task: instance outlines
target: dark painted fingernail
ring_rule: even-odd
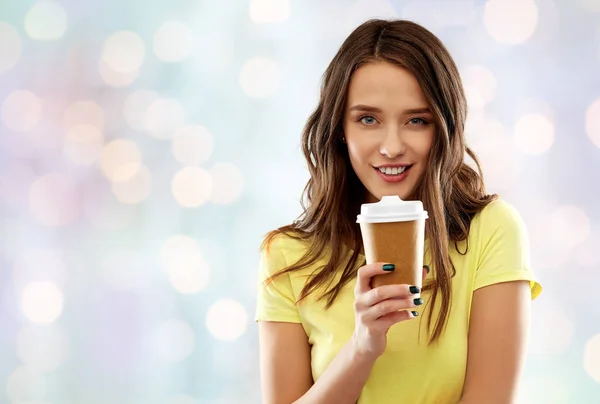
[[[417,299],[413,299],[415,300],[413,301],[416,306],[422,305],[424,302],[422,298],[415,298]]]
[[[416,286],[411,286],[410,285],[409,290],[411,294],[415,294],[420,293],[420,288]]]
[[[383,270],[386,271],[393,271],[395,269],[395,265],[393,264],[384,264],[382,267]]]
[[[416,311],[411,311],[411,312],[414,317],[416,317],[420,314]]]
[[[425,265],[424,266],[425,270],[426,269],[427,274],[431,273],[430,272],[430,270],[429,266]]]

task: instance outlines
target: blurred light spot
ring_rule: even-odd
[[[600,148],[600,98],[597,98],[586,110],[586,114],[585,121],[586,132],[589,137],[594,145]]]
[[[482,107],[494,99],[497,86],[497,80],[491,71],[486,67],[478,65],[472,65],[464,69],[464,82],[465,90],[467,94],[469,103],[469,107]]]
[[[532,316],[531,335],[528,351],[535,355],[546,356],[553,356],[561,354],[567,351],[572,342],[574,334],[574,329],[570,317],[562,307],[546,303],[536,308]]]
[[[526,114],[520,118],[515,127],[515,146],[524,153],[536,155],[547,152],[551,147],[554,141],[554,126],[548,118],[539,114]]]
[[[136,91],[130,94],[124,102],[123,115],[128,125],[133,129],[141,131],[146,129],[147,112],[150,105],[159,98],[157,94],[151,91],[139,90],[141,91]]]
[[[57,326],[43,327],[27,326],[19,331],[17,338],[17,355],[22,362],[30,368],[40,373],[46,373],[54,371],[64,362],[66,355],[68,343],[65,333]]]
[[[600,383],[600,334],[597,334],[588,341],[585,346],[584,355],[584,367],[589,376],[593,379],[598,383]]]
[[[48,249],[26,248],[18,253],[15,258],[13,265],[12,274],[13,282],[16,290],[21,291],[29,284],[38,281],[48,281],[60,287],[64,287],[68,277],[63,251]]]
[[[179,62],[183,61],[189,57],[192,51],[193,39],[193,32],[184,23],[177,21],[168,21],[161,25],[154,35],[153,42],[153,50],[156,56],[161,60],[165,62]]]
[[[118,31],[105,40],[101,59],[108,69],[118,73],[127,74],[137,73],[143,64],[145,53],[145,46],[143,41],[137,33],[130,31]]]
[[[280,23],[284,22],[289,18],[290,10],[290,0],[250,0],[250,18],[256,23]]]
[[[3,171],[0,172],[0,198],[13,207],[20,208],[27,204],[30,186],[36,180],[36,175],[31,166],[14,161],[3,168]]]
[[[191,397],[192,396],[184,395],[178,395],[173,397],[172,397],[168,403],[169,404],[198,404],[198,401]]]
[[[101,265],[101,275],[105,283],[115,290],[122,291],[138,291],[143,289],[149,287],[152,280],[148,270],[148,266],[144,259],[143,255],[133,250],[127,251],[113,251],[103,258]]]
[[[477,87],[465,85],[464,87],[465,95],[467,102],[468,107],[477,109],[482,110],[486,103],[481,93]],[[471,111],[469,108],[468,114],[471,115]]]
[[[39,282],[33,282],[29,284],[23,289],[21,301],[21,309],[31,322],[38,324],[51,324],[62,314],[64,300],[63,295],[55,283],[46,281]]]
[[[187,126],[175,133],[172,142],[172,151],[176,160],[181,163],[192,166],[202,164],[208,160],[213,150],[213,137],[207,129],[199,125]]]
[[[69,129],[74,126],[81,125],[90,125],[94,126],[101,131],[104,129],[105,123],[105,114],[101,106],[94,101],[88,100],[81,100],[83,101],[78,101],[71,104],[65,109],[64,116],[65,127]]]
[[[239,198],[243,189],[243,177],[240,169],[232,163],[217,163],[211,168],[210,173],[212,180],[213,188],[210,197],[211,201],[216,204],[230,204]]]
[[[484,12],[484,25],[486,30],[493,39],[501,43],[511,45],[519,44],[525,42],[532,36],[536,29],[538,22],[538,13],[536,3],[532,0],[507,1],[505,0],[488,0],[485,5]]]
[[[170,320],[159,325],[155,331],[154,338],[154,349],[161,358],[169,362],[179,362],[185,359],[194,351],[195,345],[195,335],[190,325],[185,322],[177,320]]]
[[[590,220],[584,210],[576,206],[570,205],[562,205],[554,210],[548,219],[550,230],[550,238],[555,246],[564,246],[569,249],[586,240],[590,234]]]
[[[99,129],[95,126],[89,125],[79,125],[73,127],[67,132],[64,143],[63,150],[64,155],[76,164],[83,165],[91,165],[97,161],[102,153],[104,140],[103,136]]]
[[[198,244],[195,240],[187,236],[173,236],[164,243],[161,249],[161,260],[167,271],[172,286],[181,293],[187,294],[196,293],[206,288],[210,277],[210,272],[208,264],[205,261]]]
[[[105,189],[106,184],[88,188],[84,193],[83,210],[84,214],[94,228],[107,229],[121,229],[132,221],[135,213],[135,207],[120,203],[112,193]]]
[[[410,20],[421,24],[427,27],[431,30],[453,26],[468,26],[474,23],[477,16],[476,3],[472,0],[452,0],[451,2],[445,1],[440,2],[432,0],[416,0],[406,4],[402,10],[402,18]]]
[[[111,186],[112,192],[119,201],[126,204],[138,204],[147,199],[151,192],[152,188],[152,176],[148,168],[142,165],[135,174],[134,176],[123,182],[113,182]]]
[[[260,57],[256,57],[247,61],[243,66],[239,78],[240,84],[244,93],[250,97],[259,98],[265,98],[273,95],[278,91],[280,84],[280,73],[278,65],[276,61],[269,59]]]
[[[46,397],[47,391],[47,384],[44,376],[26,366],[19,366],[8,378],[6,392],[12,403],[22,403],[37,400],[42,400]]]
[[[145,126],[151,136],[160,139],[168,139],[172,137],[176,131],[180,130],[185,125],[185,111],[182,105],[175,99],[157,99],[150,104],[146,112],[146,117]]]
[[[101,154],[100,165],[103,174],[112,182],[122,182],[127,181],[134,177],[140,171],[141,165],[141,151],[135,142],[127,139],[116,139],[105,145]]]
[[[133,83],[137,79],[139,75],[139,70],[127,73],[123,73],[112,70],[108,65],[101,61],[99,67],[99,72],[104,82],[109,86],[117,88],[126,87]]]
[[[17,90],[12,92],[7,96],[2,104],[1,117],[8,129],[18,132],[24,132],[29,131],[36,127],[40,120],[42,109],[40,99],[30,91],[21,90]]]
[[[59,3],[52,1],[39,1],[30,8],[25,17],[24,23],[26,31],[31,38],[37,40],[55,40],[61,38],[65,33],[67,29],[67,15],[64,9]]]
[[[22,42],[18,33],[15,27],[5,22],[0,21],[0,75],[5,72],[13,68],[17,63],[20,58],[22,51]]]
[[[169,269],[169,280],[173,287],[179,292],[183,294],[193,294],[205,289],[209,281],[209,275],[210,273],[208,264],[205,261],[197,261],[191,262],[187,265],[183,265],[175,267]]]
[[[210,199],[213,188],[212,179],[210,173],[203,169],[198,167],[186,167],[179,171],[174,177],[172,183],[172,192],[175,199],[181,206],[190,208],[195,207],[199,207]]]
[[[230,299],[223,299],[216,302],[209,308],[206,319],[206,325],[209,331],[216,339],[230,341],[237,339],[246,332],[247,322],[247,314],[243,306],[237,301]]]
[[[29,208],[34,217],[41,223],[47,226],[55,227],[68,225],[78,217],[80,206],[80,196],[77,188],[68,177],[55,173],[50,173],[40,177],[32,184],[29,195]]]

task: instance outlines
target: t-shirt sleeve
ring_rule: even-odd
[[[260,260],[257,287],[257,302],[255,318],[256,321],[267,321],[301,323],[298,311],[289,273],[286,273],[275,278],[269,282],[268,278],[288,265],[285,259],[285,240],[277,238],[272,241],[270,246],[263,248]]]
[[[530,282],[532,301],[541,293],[542,288],[531,268],[529,240],[525,224],[517,211],[510,205],[503,201],[494,201],[481,212],[481,225],[480,229],[481,247],[475,278],[474,290],[497,283],[525,280]]]

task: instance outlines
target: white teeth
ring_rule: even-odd
[[[403,173],[406,169],[408,167],[379,167],[378,169],[383,173],[387,175],[397,175]]]

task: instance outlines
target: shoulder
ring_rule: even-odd
[[[527,229],[523,220],[516,208],[501,198],[491,202],[477,214],[475,216],[471,225],[469,237],[472,240],[482,248],[488,247],[492,244],[496,245],[500,244],[524,247],[528,244],[528,237]]]
[[[499,222],[506,220],[520,220],[520,216],[517,210],[510,204],[506,201],[502,199],[496,199],[483,208],[479,214],[482,219],[486,221]]]
[[[290,233],[278,231],[273,231],[266,236],[261,246],[263,254],[271,255],[272,254],[286,254],[302,252],[307,250],[309,246],[309,243],[298,235],[294,233]]]
[[[268,233],[261,246],[261,261],[265,264],[273,269],[281,269],[288,266],[293,265],[301,259],[307,252],[310,246],[309,242],[303,239],[296,233],[277,231],[278,230]]]
[[[482,235],[490,235],[498,231],[519,232],[525,231],[525,226],[521,216],[517,210],[509,203],[502,199],[498,199],[491,202],[485,207],[474,217],[472,229]]]

